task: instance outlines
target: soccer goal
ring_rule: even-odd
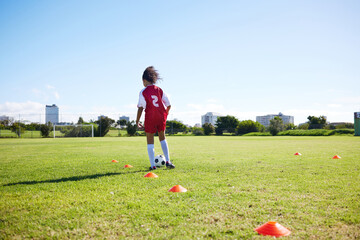
[[[54,124],[53,127],[53,136],[54,138],[61,137],[94,137],[94,126],[91,124],[85,124],[65,125],[58,125]]]

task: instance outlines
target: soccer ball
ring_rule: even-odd
[[[159,155],[155,157],[155,166],[158,167],[162,167],[166,165],[166,161],[163,155]]]

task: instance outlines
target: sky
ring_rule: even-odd
[[[360,0],[352,0],[256,1],[229,0],[223,1],[201,0],[165,1],[131,1],[57,0],[53,1],[41,0],[34,1],[17,0],[13,1],[0,1],[0,115],[7,115],[24,120],[45,122],[45,105],[56,104],[59,108],[61,121],[76,121],[81,115],[85,120],[96,119],[100,115],[105,115],[117,120],[121,115],[130,116],[130,120],[135,120],[139,93],[142,88],[142,73],[147,66],[155,66],[163,80],[157,84],[169,95],[172,106],[169,119],[176,119],[190,125],[201,123],[201,115],[211,112],[234,116],[241,120],[254,119],[260,115],[281,113],[294,116],[295,124],[306,122],[309,115],[316,116],[325,115],[330,122],[354,122],[354,113],[360,110]]]

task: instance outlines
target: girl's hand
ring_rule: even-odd
[[[137,125],[140,130],[144,129],[144,127],[140,122],[138,123],[137,124]]]

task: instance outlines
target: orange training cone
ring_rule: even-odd
[[[276,237],[287,236],[291,234],[291,231],[286,228],[278,223],[273,221],[270,221],[255,229],[254,230],[260,234],[263,235],[275,236]]]
[[[117,163],[119,162],[116,160],[112,160],[112,162]]]
[[[159,176],[154,173],[150,172],[148,173],[143,177],[150,178],[159,178],[157,177]]]
[[[302,154],[298,152],[297,152],[293,155],[300,155],[301,157]]]
[[[338,155],[336,155],[331,159],[340,159],[342,158]]]
[[[134,166],[127,164],[123,167],[126,168],[132,168]]]
[[[185,192],[188,190],[186,189],[180,185],[176,185],[169,190],[167,191],[172,192]]]

